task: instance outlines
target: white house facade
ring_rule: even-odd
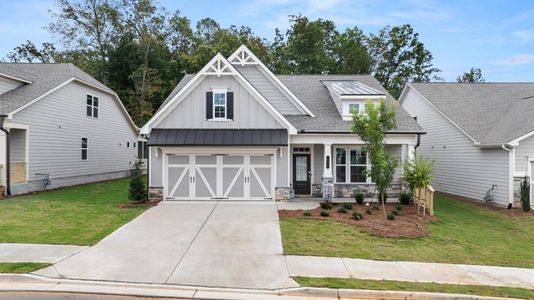
[[[530,83],[409,83],[398,100],[402,106],[428,133],[421,137],[421,142],[417,152],[436,161],[434,186],[436,190],[469,198],[483,202],[487,191],[493,188],[494,203],[504,206],[519,205],[519,184],[523,177],[528,176],[532,180],[534,157],[534,119],[532,119],[534,90],[534,84]]]
[[[359,191],[373,197],[374,185],[362,172],[370,167],[361,140],[351,132],[350,110],[365,111],[365,101],[395,101],[375,79],[368,75],[275,75],[244,45],[227,58],[218,53],[199,73],[184,77],[153,117],[140,131],[148,138],[149,153],[149,188],[151,197],[169,200],[207,200],[211,199],[232,200],[288,200],[292,194],[298,197],[322,196],[326,186],[332,187],[333,197],[351,197]],[[401,107],[397,107],[397,128],[389,133],[386,138],[388,149],[402,160],[408,158],[413,152],[422,129]],[[400,189],[401,168],[398,168],[390,196],[395,197]]]
[[[0,63],[0,110],[2,131],[0,133],[0,175],[1,185],[5,187],[5,192],[15,195],[47,189],[123,177],[127,177],[138,152],[138,130],[114,92],[90,76],[71,64],[34,64]]]

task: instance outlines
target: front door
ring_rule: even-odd
[[[311,154],[293,154],[293,187],[295,194],[299,195],[307,195],[311,194],[311,164],[310,166],[311,158]]]

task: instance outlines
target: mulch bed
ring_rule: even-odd
[[[279,214],[280,218],[292,218],[322,220],[335,221],[353,225],[374,236],[397,238],[404,237],[414,238],[428,235],[427,224],[436,219],[428,215],[424,217],[418,216],[416,207],[412,204],[408,205],[392,204],[386,204],[386,212],[389,213],[399,206],[403,208],[394,220],[389,220],[385,221],[381,205],[374,203],[371,207],[371,214],[368,214],[366,205],[353,204],[353,208],[346,213],[339,213],[337,210],[343,205],[339,203],[333,203],[333,208],[329,210],[330,215],[327,217],[320,216],[320,211],[325,210],[320,207],[312,210],[279,210]],[[351,217],[355,211],[361,212],[363,218],[360,220],[355,220]],[[303,216],[304,212],[310,212],[311,216]],[[372,207],[374,205],[378,208],[378,210]]]
[[[157,205],[160,201],[161,200],[150,200],[146,202],[135,202],[135,201],[127,203],[123,203],[118,205],[118,208],[126,208],[145,207],[152,207]]]
[[[484,202],[482,200],[478,200],[456,195],[441,192],[437,192],[436,194],[452,199],[472,205],[485,209],[502,214],[508,216],[512,218],[519,217],[534,216],[534,211],[532,208],[528,213],[523,212],[522,207],[516,207],[509,209],[505,207],[496,205],[488,205]]]

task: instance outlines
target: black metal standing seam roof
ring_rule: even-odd
[[[288,146],[288,134],[286,129],[159,129],[152,129],[148,142],[148,146]]]

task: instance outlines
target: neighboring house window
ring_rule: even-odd
[[[214,92],[213,95],[213,113],[214,119],[226,119],[226,92]]]
[[[81,159],[83,160],[87,160],[88,158],[88,139],[86,138],[82,138],[81,151]]]
[[[340,147],[335,149],[335,153],[336,157],[335,162],[335,167],[336,183],[365,183],[368,181],[365,173],[369,168],[367,161],[367,157],[366,152],[362,148],[348,147]]]
[[[131,147],[130,146],[130,142],[128,140],[127,142],[127,148]]]
[[[91,95],[87,95],[87,116],[95,118],[98,118],[99,112],[99,98]]]

